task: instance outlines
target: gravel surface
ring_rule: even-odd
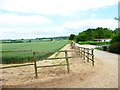
[[[92,62],[87,62],[87,61],[80,58],[77,58],[69,59],[70,63],[70,73],[67,72],[66,67],[67,66],[60,67],[44,68],[38,69],[38,79],[35,79],[34,71],[34,67],[32,66],[23,67],[17,68],[6,69],[2,71],[3,73],[3,83],[2,83],[4,88],[118,88],[118,55],[116,54],[106,52],[98,50],[95,50],[95,66],[93,67],[91,63]],[[61,60],[47,61],[48,60],[44,61],[38,62],[37,61],[38,65],[44,65],[60,63],[64,63],[65,60]],[[78,55],[74,52],[71,52],[70,51],[69,56],[75,56]],[[71,49],[70,45],[66,45],[62,50],[67,49]],[[60,53],[58,57],[64,56],[64,53]]]

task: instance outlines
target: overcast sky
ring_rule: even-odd
[[[12,39],[31,38],[47,37],[56,36],[66,36],[72,34],[70,33],[77,34],[80,32],[89,28],[95,28],[100,27],[109,28],[113,30],[118,27],[117,21],[113,18],[118,16],[118,1],[120,0],[0,0],[0,39]]]

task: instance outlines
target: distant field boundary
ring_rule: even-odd
[[[15,51],[0,51],[2,53],[13,52],[31,52],[33,50],[19,50]]]

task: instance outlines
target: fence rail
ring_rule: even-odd
[[[12,68],[25,66],[35,65],[32,63],[30,64],[26,64],[16,65],[10,66],[0,67],[0,69]]]
[[[43,52],[32,52],[35,53],[52,53],[61,52],[65,52],[65,50],[58,50],[60,51],[55,51]],[[67,52],[74,52],[74,50],[67,50]]]

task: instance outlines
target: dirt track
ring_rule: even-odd
[[[95,50],[95,66],[93,67],[90,61],[89,64],[87,61],[80,58],[69,59],[70,61],[70,70],[71,70],[69,74],[67,73],[66,66],[62,67],[43,68],[39,69],[38,70],[38,74],[39,78],[37,79],[34,78],[34,68],[33,66],[21,67],[13,69],[14,68],[3,70],[3,87],[6,88],[45,88],[118,88],[118,55],[110,53],[97,50]],[[60,60],[56,60],[54,61],[50,61],[38,62],[39,65],[53,64],[60,63]],[[72,48],[68,45],[63,48],[64,49],[70,49]],[[77,54],[72,52],[73,53],[69,53],[69,56],[74,56]],[[62,52],[59,56],[63,56]],[[62,63],[64,63],[64,60],[62,60]]]

